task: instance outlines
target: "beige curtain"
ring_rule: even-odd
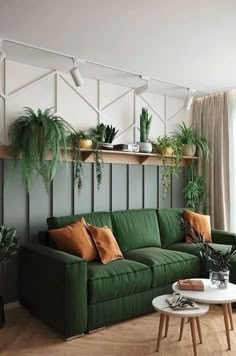
[[[205,175],[208,189],[207,211],[211,216],[212,227],[222,229],[229,230],[230,223],[229,204],[229,148],[228,125],[227,100],[226,93],[219,93],[200,98],[194,100],[193,105],[193,127],[196,129],[197,133],[205,137],[208,142],[210,150],[210,157],[209,161],[200,160],[198,164],[197,171],[198,175]]]

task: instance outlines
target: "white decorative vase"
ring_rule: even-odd
[[[210,271],[209,280],[210,278],[210,285],[212,288],[223,289],[227,288],[229,281],[229,270],[224,270],[226,271]]]
[[[182,154],[183,152],[183,156],[187,156],[194,157],[196,152],[196,145],[190,144],[185,144],[183,147]]]
[[[141,142],[137,142],[137,143],[139,146],[139,152],[147,153],[151,153],[152,151],[152,145],[151,143]]]

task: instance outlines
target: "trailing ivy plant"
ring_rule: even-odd
[[[9,137],[11,144],[13,155],[16,165],[16,160],[21,156],[23,178],[26,183],[27,189],[29,192],[32,177],[35,172],[42,177],[47,191],[56,173],[58,162],[61,158],[61,149],[63,149],[66,157],[67,153],[67,136],[74,131],[72,126],[62,118],[53,113],[53,108],[50,108],[43,111],[39,108],[36,113],[33,109],[26,107],[24,109],[24,114],[12,123],[9,129]],[[52,157],[50,161],[46,160],[47,156],[50,151]]]
[[[96,171],[97,187],[99,191],[102,181],[103,159],[99,141],[97,140],[97,136],[92,134],[90,129],[88,134],[84,131],[80,130],[79,131],[71,134],[68,138],[68,144],[71,148],[71,154],[72,160],[74,164],[74,182],[77,186],[79,194],[81,192],[83,185],[83,165],[82,154],[80,146],[80,139],[88,140],[92,140],[94,150],[93,154]]]
[[[178,177],[181,170],[179,164],[183,158],[182,153],[182,144],[177,137],[164,135],[163,137],[159,136],[154,146],[156,150],[156,152],[162,155],[162,162],[164,167],[164,171],[162,175],[163,193],[163,198],[164,200],[170,188],[172,176]],[[171,149],[171,154],[168,154],[167,149]],[[173,157],[169,156],[173,155]]]

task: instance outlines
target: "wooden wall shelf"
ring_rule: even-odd
[[[139,153],[132,152],[128,152],[109,150],[102,150],[102,152],[104,163],[127,164],[155,165],[159,166],[163,165],[162,155],[144,153],[138,152]],[[12,158],[11,147],[7,145],[0,145],[0,158],[10,159]],[[81,149],[82,155],[82,160],[85,162],[94,162],[93,149]],[[184,156],[182,161],[179,164],[179,166],[188,166],[192,160],[197,160],[199,157],[194,157]],[[173,158],[176,156],[164,156],[167,161],[167,165],[173,165]],[[67,161],[71,161],[70,149],[68,150],[68,154],[66,159]],[[47,158],[49,161],[51,158],[50,153]],[[65,160],[65,159],[62,153],[62,160]]]

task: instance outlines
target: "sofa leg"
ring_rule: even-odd
[[[71,341],[78,338],[82,337],[86,334],[83,333],[81,334],[75,335],[71,337],[67,338],[64,338],[65,341]]]
[[[93,334],[93,333],[101,331],[105,329],[105,326],[102,327],[88,331],[89,334]]]

